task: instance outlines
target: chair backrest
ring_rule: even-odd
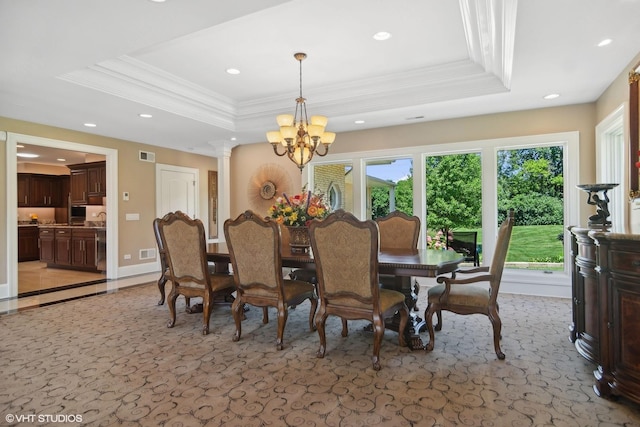
[[[489,272],[494,278],[491,285],[492,289],[492,298],[496,299],[499,288],[509,246],[513,226],[515,221],[514,216],[514,210],[510,209],[507,216],[499,228],[495,249]]]
[[[163,272],[169,267],[166,260],[166,253],[161,237],[159,228],[159,224],[161,220],[160,218],[155,218],[153,221],[153,226],[154,234],[158,248],[158,253],[159,259],[161,263],[161,268]]]
[[[381,250],[390,249],[412,249],[416,250],[418,244],[420,229],[420,219],[416,216],[410,216],[401,211],[396,210],[384,217],[380,217],[375,219],[379,229],[379,244]]]
[[[229,219],[224,222],[224,232],[233,268],[235,283],[239,289],[264,289],[266,293],[284,293],[283,286],[281,251],[281,242],[280,227],[275,221],[263,218],[248,209],[234,220]]]
[[[475,261],[477,250],[477,231],[451,231],[451,238],[447,237],[447,247],[457,252],[465,255],[465,261]]]
[[[309,227],[318,280],[318,292],[321,299],[343,298],[354,299],[360,303],[373,304],[374,308],[379,309],[378,259],[379,243],[379,233],[377,224],[372,220],[361,221],[351,214],[341,209],[332,213],[321,221],[312,221]]]
[[[204,286],[209,286],[206,252],[205,231],[202,222],[198,219],[192,219],[181,211],[166,214],[157,224],[161,244],[164,249],[170,275],[173,281],[178,283],[182,286],[190,286],[194,284]]]

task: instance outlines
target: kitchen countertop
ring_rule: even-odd
[[[98,230],[105,230],[107,226],[101,225],[80,225],[58,224],[32,224],[26,223],[24,224],[18,224],[18,227],[27,227],[50,228],[78,228]]]

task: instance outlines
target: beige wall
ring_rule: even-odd
[[[156,163],[195,168],[199,169],[199,218],[208,218],[207,192],[208,170],[217,170],[217,159],[209,157],[128,141],[105,137],[0,117],[0,130],[9,132],[36,136],[77,143],[105,147],[118,150],[118,191],[119,199],[118,212],[109,211],[109,215],[118,215],[119,258],[117,263],[119,267],[147,262],[154,262],[154,260],[139,261],[137,256],[139,249],[152,248],[156,246],[151,224],[155,216],[155,164],[138,161],[138,151],[142,150],[156,152]],[[6,175],[0,173],[0,241],[6,242]],[[6,250],[5,245],[0,245],[0,283],[7,281]],[[6,152],[5,142],[0,142],[0,164],[5,166]],[[125,213],[140,213],[140,221],[125,221]],[[120,196],[123,191],[128,191],[131,199],[127,202],[122,201]],[[132,254],[132,260],[123,260],[123,254]]]

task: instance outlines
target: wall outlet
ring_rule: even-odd
[[[140,219],[139,214],[137,213],[128,213],[125,215],[125,219],[128,221],[136,221]]]
[[[131,254],[125,254],[124,257],[125,260],[130,260],[131,258]]]

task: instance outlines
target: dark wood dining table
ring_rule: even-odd
[[[397,281],[394,288],[404,294],[411,314],[407,328],[404,332],[410,349],[423,349],[424,347],[418,333],[425,329],[425,322],[414,312],[418,310],[416,306],[419,287],[416,283],[411,281],[411,277],[435,277],[440,275],[454,272],[459,268],[459,264],[464,260],[464,256],[456,252],[444,250],[419,249],[414,251],[400,250],[385,250],[378,253],[379,274],[392,275],[402,279]],[[315,270],[314,258],[312,253],[292,253],[288,245],[282,245],[282,261],[283,267]],[[207,254],[208,260],[214,262],[217,272],[229,272],[230,255],[226,243],[208,243],[207,248]],[[385,325],[391,329],[398,331],[398,319],[390,319]]]

